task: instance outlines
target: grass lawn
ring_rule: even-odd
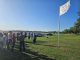
[[[66,35],[60,35],[60,47],[57,47],[57,36],[56,35],[52,36],[47,37],[49,38],[43,37],[38,37],[37,39],[37,43],[36,44],[32,44],[32,40],[30,39],[29,41],[26,37],[25,41],[27,42],[26,45],[26,53],[25,54],[21,53],[20,52],[16,50],[13,52],[2,50],[0,50],[0,60],[6,60],[4,59],[9,60],[15,60],[13,59],[18,60],[56,60],[54,59],[59,60],[80,60],[80,35],[64,34]],[[18,42],[16,45],[17,49],[18,47]]]
[[[80,36],[78,35],[74,35],[66,34],[64,35],[60,35],[60,48],[57,47],[57,36],[55,35],[48,38],[44,37],[39,37],[37,40],[37,44],[32,44],[31,41],[28,40],[29,44],[28,42],[28,46],[31,46],[29,47],[32,51],[39,52],[37,53],[42,54],[48,56],[50,58],[58,60],[80,60]]]

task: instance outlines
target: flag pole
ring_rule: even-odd
[[[61,6],[60,7],[60,12],[59,10],[60,14],[59,12],[58,24],[58,47],[60,47],[60,16],[64,14],[69,10],[70,6],[70,0],[68,0],[68,2]]]
[[[60,47],[60,17],[59,15],[58,22],[58,47]]]

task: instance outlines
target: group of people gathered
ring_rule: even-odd
[[[25,39],[27,36],[29,40],[31,36],[30,35],[29,33],[28,36],[26,32],[21,32],[15,33],[11,31],[10,31],[7,33],[2,32],[4,33],[0,33],[0,48],[11,49],[9,50],[14,51],[16,42],[19,41],[19,50],[21,51],[25,51],[26,50],[25,47]],[[37,36],[38,35],[34,34],[32,36],[33,40],[32,38],[34,45],[36,42]]]

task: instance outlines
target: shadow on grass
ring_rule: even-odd
[[[11,50],[0,49],[0,60],[57,60],[55,59],[47,58],[49,57],[41,54],[38,54],[38,52],[34,52],[27,48],[30,46],[27,46],[26,52],[19,52],[19,49],[15,49],[14,52],[9,51]]]
[[[37,40],[37,43],[43,44],[48,42],[45,41],[41,41]],[[33,39],[32,41],[27,41],[24,43],[28,43],[32,44],[33,43]]]
[[[26,53],[31,54],[35,60],[57,60],[55,59],[47,58],[49,57],[41,54],[38,54],[38,52],[34,52],[28,49],[27,49]]]
[[[62,48],[66,47],[70,47],[69,46],[59,45],[59,47],[56,43],[56,45],[48,45],[42,44],[38,43],[40,44],[36,43],[36,45],[41,45],[51,47],[58,47],[59,48],[64,47]]]
[[[59,47],[56,45],[51,45],[39,44],[38,43],[35,45],[41,45],[51,47]]]

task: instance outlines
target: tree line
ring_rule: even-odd
[[[75,23],[74,26],[69,28],[70,29],[66,29],[62,32],[65,33],[71,33],[76,34],[80,34],[80,12],[78,12],[78,15],[79,17]]]

